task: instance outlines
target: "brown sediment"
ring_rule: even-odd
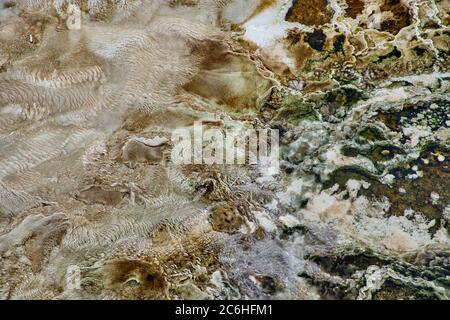
[[[159,127],[174,128],[192,125],[196,119],[194,116],[179,112],[169,110],[150,112],[152,113],[138,110],[131,113],[129,117],[125,121],[122,128],[131,132],[137,132],[141,131],[146,128],[151,127]]]
[[[134,140],[130,140],[124,145],[122,152],[122,161],[139,162],[156,163],[161,161],[163,156],[162,151],[163,146],[149,146],[139,141]]]
[[[352,18],[356,18],[364,9],[364,6],[365,4],[363,0],[346,0],[347,5],[346,12],[347,15]]]
[[[41,270],[43,264],[55,246],[59,245],[69,226],[66,219],[62,216],[58,216],[57,218],[51,220],[41,232],[35,232],[31,238],[26,242],[25,247],[25,251],[27,256],[31,263],[32,268],[35,273]]]
[[[213,212],[211,216],[211,223],[214,230],[224,232],[234,232],[238,231],[243,222],[243,219],[240,214],[238,210],[233,205],[227,204],[223,204],[225,205],[218,206]]]
[[[14,8],[16,5],[16,3],[12,1],[5,1],[3,5],[5,9],[8,8]]]
[[[381,22],[381,30],[390,32],[391,34],[395,35],[403,28],[411,24],[412,20],[408,7],[399,0],[384,0],[382,5],[380,7],[381,12],[391,12],[392,17],[386,18]]]
[[[275,0],[260,0],[260,2],[256,9],[255,10],[244,22],[244,23],[249,20],[256,16],[268,8],[269,8],[276,4],[277,1]]]
[[[260,0],[260,3],[254,13],[255,14],[257,14],[270,7],[274,5],[277,1],[275,0]]]
[[[312,81],[307,83],[304,89],[304,92],[307,93],[322,91],[323,92],[332,89],[334,85],[334,82],[330,80],[326,80],[328,81]]]
[[[333,10],[330,8],[327,0],[295,0],[292,6],[289,10],[287,14],[285,19],[290,22],[298,22],[310,26],[316,26],[325,24],[330,22],[333,15]]]
[[[193,54],[198,56],[201,62],[199,73],[188,83],[183,86],[186,91],[214,101],[218,104],[224,106],[230,110],[236,111],[257,109],[259,100],[270,87],[270,81],[262,77],[254,64],[247,56],[234,53],[228,46],[221,42],[208,40],[196,45],[193,50]]]
[[[160,268],[154,264],[145,261],[122,259],[109,261],[105,267],[106,278],[105,281],[105,287],[112,289],[118,289],[122,291],[122,294],[132,294],[131,298],[159,298],[163,297],[167,286],[167,282]],[[126,290],[125,286],[130,285],[134,287],[130,290]]]
[[[80,199],[88,203],[97,203],[105,205],[115,205],[119,204],[122,200],[123,196],[123,192],[115,191],[105,190],[97,186],[93,186],[88,189],[80,192],[79,199]]]
[[[262,50],[261,55],[261,61],[264,65],[265,67],[281,77],[285,76],[289,76],[293,74],[292,73],[288,65],[285,63],[275,58],[277,57],[272,57],[269,52],[266,51],[268,50]]]
[[[289,30],[288,35],[286,39],[288,43],[288,49],[296,63],[297,70],[302,69],[305,65],[306,61],[314,56],[314,51],[309,45],[304,42],[304,34],[297,29],[292,29],[294,30]]]
[[[194,5],[198,4],[199,0],[170,0],[169,2],[170,6],[196,6]]]

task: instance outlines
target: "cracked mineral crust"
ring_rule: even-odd
[[[450,299],[450,5],[443,0],[61,0],[0,0],[0,299]],[[227,144],[208,152],[207,131],[216,134],[211,141],[248,132],[277,132],[278,139],[271,142],[269,150],[278,150],[277,167],[250,157],[250,148],[260,151],[263,146]],[[197,162],[195,154],[177,162],[179,143],[173,133],[194,133],[185,146],[198,143],[195,135],[200,127],[204,135],[200,137],[200,155],[210,152],[216,159],[231,148],[243,163]]]

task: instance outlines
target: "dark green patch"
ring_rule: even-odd
[[[294,125],[298,125],[301,121],[306,120],[318,120],[318,115],[313,104],[305,102],[304,100],[291,96],[283,102],[281,106],[273,120],[274,123],[281,122],[287,122]]]
[[[392,130],[401,131],[403,127],[411,125],[418,125],[430,127],[431,131],[436,131],[442,127],[446,126],[446,122],[450,120],[450,102],[441,98],[440,100],[426,101],[421,101],[413,103],[405,103],[401,111],[388,111],[380,113],[377,118],[382,121]],[[438,105],[434,106],[431,105]]]
[[[431,287],[424,287],[417,284],[417,286],[413,285],[409,283],[405,283],[397,279],[389,278],[384,281],[384,282],[380,289],[373,294],[372,299],[377,300],[437,300],[441,298]]]
[[[413,50],[417,56],[422,56],[427,50],[423,48],[419,47],[415,47],[411,50]]]
[[[404,154],[404,151],[400,148],[394,145],[387,143],[376,143],[376,144],[365,146],[360,146],[344,145],[341,149],[342,153],[346,156],[351,157],[355,157],[359,155],[366,157],[372,161],[376,165],[378,169],[384,169],[383,163],[390,160],[394,159],[395,156],[399,154]]]
[[[343,51],[343,47],[346,39],[345,35],[338,35],[334,38],[333,47],[335,52],[341,52]]]
[[[379,56],[377,62],[379,63],[391,58],[392,58],[396,59],[401,57],[401,53],[395,46],[394,49],[392,51],[385,55],[381,56]]]
[[[319,287],[319,290],[323,296],[335,299],[356,299],[360,288],[366,285],[367,280],[366,275],[356,277],[358,271],[363,273],[371,266],[375,266],[389,268],[393,273],[398,274],[399,278],[387,275],[380,288],[375,291],[371,298],[376,300],[391,299],[444,299],[445,297],[440,291],[436,290],[433,284],[422,284],[413,279],[422,279],[433,282],[445,289],[449,287],[448,283],[443,283],[449,272],[442,267],[446,265],[433,254],[433,261],[436,265],[432,266],[416,265],[398,257],[392,257],[379,252],[375,252],[369,248],[355,247],[342,247],[326,253],[318,253],[314,252],[306,256],[305,258],[316,263],[324,272],[347,281],[333,282],[332,278],[325,280],[315,278],[314,274],[309,274],[306,272],[300,275],[306,278]],[[351,279],[355,279],[355,282],[346,282]],[[402,279],[403,277],[407,279],[406,281],[397,279]]]
[[[314,49],[318,51],[323,51],[326,40],[327,37],[321,29],[316,29],[311,33],[306,35],[305,39],[308,44]]]
[[[404,80],[399,80],[401,81],[391,81],[393,82],[386,87],[389,88],[393,88],[404,87],[408,87],[415,86],[412,83]]]
[[[343,86],[328,92],[325,96],[324,100],[328,107],[330,107],[335,110],[339,109],[340,107],[344,107],[348,109],[358,102],[359,100],[367,98],[363,91],[353,87],[347,86]]]
[[[406,209],[413,209],[414,211],[422,214],[429,219],[436,219],[436,224],[429,230],[433,235],[444,222],[442,215],[444,208],[450,201],[450,155],[449,148],[435,143],[428,146],[421,152],[420,158],[409,162],[401,164],[388,170],[388,173],[395,176],[395,180],[391,186],[381,183],[376,176],[365,170],[359,167],[353,166],[344,166],[337,169],[330,175],[330,180],[323,182],[323,187],[327,189],[338,183],[340,190],[345,190],[348,179],[363,180],[370,182],[370,187],[367,189],[362,188],[358,193],[372,199],[376,199],[380,200],[387,197],[391,205],[387,213],[389,215],[403,215]],[[432,191],[436,193],[440,196],[438,201],[433,203],[430,196]],[[422,172],[424,176],[414,179],[407,177],[418,172]],[[437,160],[437,153],[442,155],[446,158],[442,163]],[[399,192],[399,189],[405,189],[404,193]],[[421,159],[425,159],[429,162],[427,164]],[[418,171],[411,169],[416,166]],[[449,230],[448,224],[446,229]]]
[[[4,7],[5,9],[10,8],[14,8],[16,5],[16,3],[12,1],[7,1],[4,3]]]
[[[336,256],[313,256],[309,259],[318,264],[328,273],[345,277],[346,278],[350,277],[357,271],[362,270],[366,270],[370,266],[375,265],[380,267],[389,263],[393,261],[387,260],[389,261],[384,260],[380,257],[375,255],[369,250],[366,251],[358,250],[357,251],[342,255]]]
[[[364,143],[368,141],[371,142],[384,140],[386,139],[384,134],[382,130],[379,128],[375,126],[366,126],[357,133],[357,137],[355,138],[356,142],[360,143]]]

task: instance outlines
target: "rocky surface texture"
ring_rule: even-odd
[[[233,299],[256,298],[287,299],[448,299],[450,294],[450,58],[449,2],[444,0],[116,0],[112,1],[90,0],[0,0],[0,299]],[[196,120],[217,128],[270,128],[280,130],[281,171],[273,175],[260,165],[173,165],[168,156],[172,146],[171,133],[175,128],[191,128]]]

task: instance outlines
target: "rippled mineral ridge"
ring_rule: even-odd
[[[450,71],[450,4],[444,0],[113,0],[0,0],[0,299],[233,299],[256,298],[285,299],[449,299],[450,290]],[[169,158],[174,128],[192,128],[196,122],[223,130],[272,128],[280,131],[280,171],[272,175],[263,165],[174,165]]]

